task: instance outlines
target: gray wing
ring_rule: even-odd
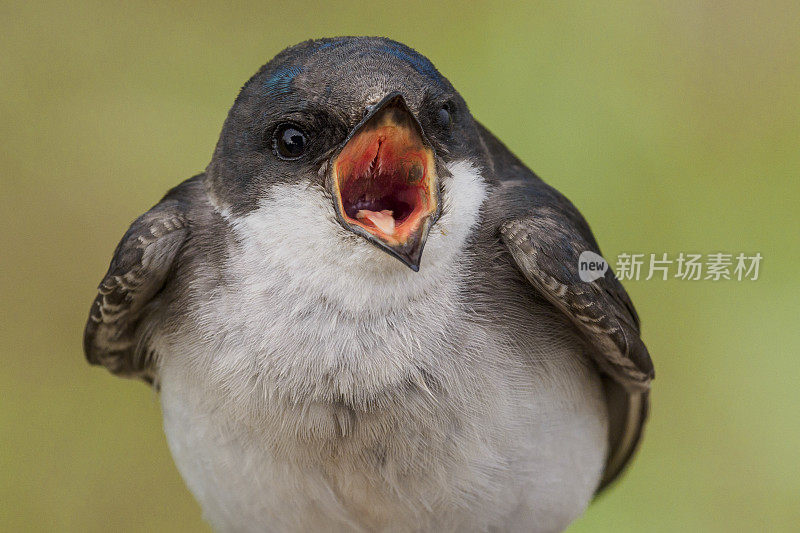
[[[580,234],[579,230],[564,213],[553,207],[537,207],[527,216],[505,222],[500,229],[502,238],[517,265],[530,283],[548,300],[568,317],[595,349],[592,353],[598,367],[627,389],[634,391],[647,390],[654,375],[653,366],[648,352],[640,337],[639,321],[629,297],[609,267],[603,277],[591,282],[581,281],[578,272],[579,255],[584,251],[601,252]]]
[[[562,195],[540,180],[515,157],[486,128],[480,127],[482,136],[492,159],[497,185],[497,204],[501,206],[497,223],[502,241],[519,269],[531,286],[567,317],[587,342],[591,356],[604,376],[604,386],[610,421],[609,456],[599,491],[616,478],[630,459],[640,438],[648,409],[648,393],[654,370],[650,355],[640,337],[639,319],[630,298],[610,268],[603,277],[591,282],[581,281],[578,271],[579,256],[583,250],[601,254],[588,225],[574,206]]]
[[[137,377],[152,383],[152,354],[146,338],[142,340],[138,327],[144,317],[153,311],[150,305],[156,295],[161,291],[173,269],[175,260],[189,233],[186,214],[190,201],[189,193],[198,176],[174,188],[156,205],[134,221],[117,246],[109,268],[98,288],[98,293],[91,307],[84,334],[84,350],[87,360],[92,364],[105,366],[112,373],[130,377]]]
[[[609,455],[599,490],[604,488],[617,477],[633,455],[647,415],[649,385],[654,376],[654,369],[647,349],[640,338],[638,317],[626,292],[609,268],[604,277],[591,282],[582,282],[577,273],[578,257],[582,251],[589,250],[599,254],[599,250],[583,237],[568,218],[554,209],[543,207],[535,210],[525,217],[508,221],[500,227],[502,239],[522,273],[534,288],[570,319],[592,348],[589,352],[601,371],[611,378],[603,380],[609,416]]]

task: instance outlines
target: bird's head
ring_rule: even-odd
[[[281,52],[245,84],[227,118],[209,170],[212,192],[220,208],[239,217],[257,208],[277,185],[297,185],[319,189],[330,203],[328,213],[341,227],[403,262],[414,271],[418,270],[428,235],[445,208],[444,181],[449,175],[448,165],[456,161],[475,160],[478,132],[462,98],[428,60],[406,46],[387,39],[358,37],[308,41]],[[297,224],[302,225],[307,218],[298,213]],[[311,226],[299,230],[316,231]]]

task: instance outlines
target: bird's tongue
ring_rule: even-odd
[[[393,235],[395,231],[395,219],[394,219],[392,210],[383,210],[378,212],[369,210],[361,209],[356,214],[356,219],[368,219],[377,228],[385,234],[389,235]]]

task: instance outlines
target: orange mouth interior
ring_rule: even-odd
[[[408,241],[409,237],[420,229],[425,220],[436,210],[436,201],[433,193],[434,177],[432,151],[424,146],[420,137],[413,128],[399,125],[392,120],[386,119],[357,133],[348,143],[334,162],[334,180],[338,197],[340,212],[348,224],[361,227],[390,245],[401,245]]]

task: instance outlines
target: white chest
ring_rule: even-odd
[[[409,352],[422,360],[438,360],[438,371],[428,373],[421,364],[384,368],[369,356],[376,352],[354,348],[348,352],[355,362],[305,391],[318,399],[299,398],[297,391],[282,390],[283,384],[252,379],[247,389],[187,373],[185,367],[166,358],[161,371],[165,429],[176,463],[204,510],[206,518],[221,531],[317,531],[321,530],[480,531],[492,526],[503,530],[550,531],[564,527],[586,508],[604,466],[607,429],[605,409],[598,380],[568,349],[552,348],[549,366],[530,367],[518,364],[526,358],[513,347],[505,353],[487,331],[474,331],[458,351],[435,352],[424,344]],[[299,342],[291,357],[308,360],[323,351]],[[387,344],[387,351],[406,349],[406,344]],[[336,390],[347,396],[348,402],[332,399]],[[294,367],[294,379],[300,384],[301,370]],[[360,375],[371,367],[379,376]]]
[[[598,377],[579,361],[580,345],[552,332],[553,326],[522,310],[514,318],[524,336],[491,325],[498,317],[473,317],[464,310],[461,278],[468,275],[460,256],[483,197],[483,184],[468,164],[456,164],[445,184],[445,214],[431,232],[419,273],[413,273],[396,260],[345,233],[333,220],[329,202],[309,189],[289,186],[247,220],[236,222],[242,245],[231,255],[229,283],[197,299],[186,329],[154,339],[161,357],[159,372],[166,435],[176,463],[212,525],[226,531],[475,531],[488,530],[551,531],[561,529],[585,509],[600,477],[606,453],[607,420]],[[281,224],[287,220],[302,227],[300,232]]]

